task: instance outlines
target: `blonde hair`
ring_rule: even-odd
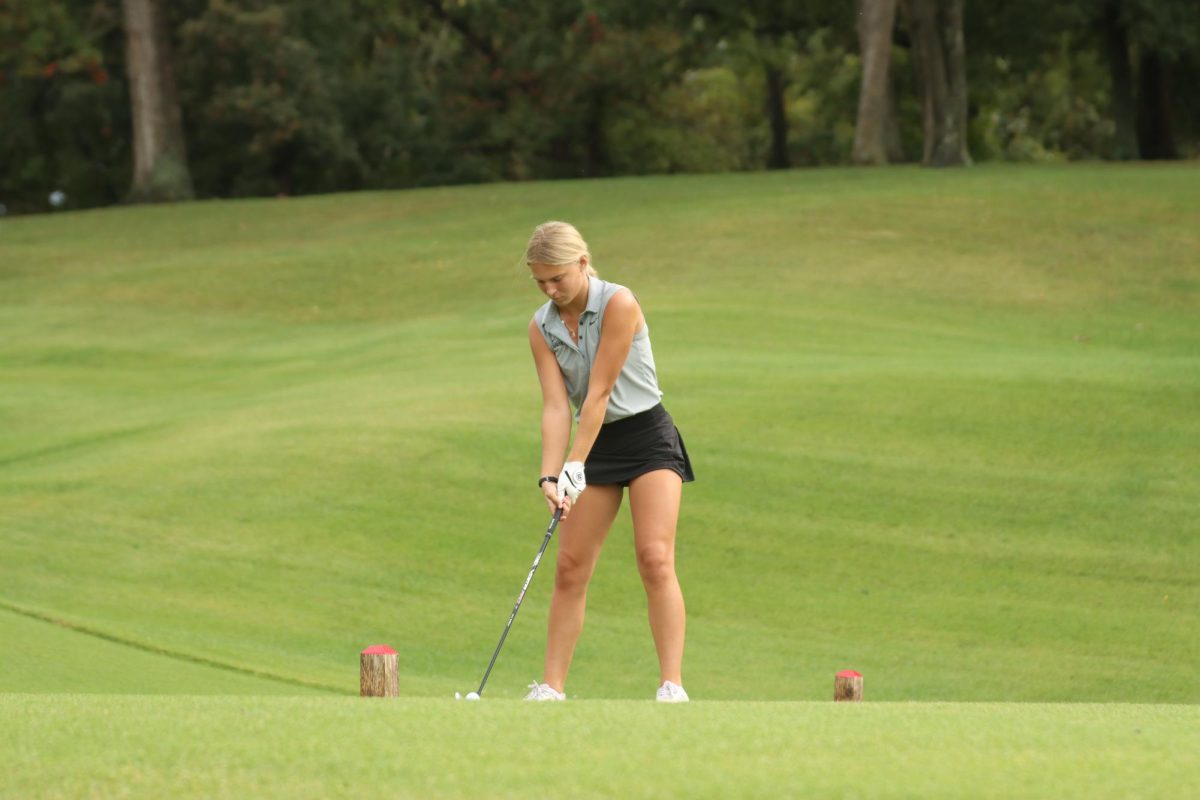
[[[579,264],[581,258],[586,256],[588,260],[586,271],[589,276],[598,276],[592,264],[588,246],[577,229],[569,223],[558,221],[548,221],[536,227],[528,243],[525,256],[527,265],[540,264],[563,266]]]

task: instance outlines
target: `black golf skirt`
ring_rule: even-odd
[[[628,486],[631,481],[641,475],[658,469],[669,469],[679,474],[684,482],[695,481],[692,466],[681,436],[670,415],[662,405],[658,404],[649,410],[603,425],[585,463],[587,484]]]

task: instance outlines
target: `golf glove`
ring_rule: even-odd
[[[559,476],[557,486],[560,501],[564,496],[569,496],[572,502],[575,502],[586,487],[584,464],[578,461],[570,461],[565,464]]]

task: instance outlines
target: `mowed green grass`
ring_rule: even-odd
[[[573,220],[589,238],[601,274],[634,287],[650,321],[666,403],[683,431],[700,479],[686,490],[677,555],[690,612],[686,684],[698,699],[823,700],[837,669],[860,669],[872,700],[1197,702],[1200,587],[1200,170],[1194,165],[1115,167],[845,170],[506,185],[108,210],[3,221],[0,230],[0,607],[5,640],[30,642],[0,660],[0,688],[12,691],[258,692],[252,675],[282,677],[281,686],[355,693],[357,651],[380,641],[400,650],[405,695],[443,697],[477,682],[546,526],[537,490],[539,400],[524,329],[540,299],[520,260],[530,228],[549,217]],[[658,678],[624,513],[600,562],[569,691],[579,698],[646,698]],[[488,691],[512,699],[539,673],[551,569],[536,579]],[[117,681],[45,672],[29,623],[73,625],[79,643],[102,634],[95,657]],[[122,662],[123,658],[186,659],[190,672],[168,687]]]
[[[152,796],[467,796],[1180,797],[1197,784],[1200,618],[1200,168],[1177,165],[816,171],[529,184],[109,210],[0,221],[0,793],[4,797]],[[571,219],[587,234],[602,275],[634,287],[650,321],[661,381],[700,477],[685,490],[677,560],[690,611],[685,681],[696,703],[667,709],[648,702],[658,678],[625,512],[618,520],[594,581],[565,707],[515,702],[540,671],[551,563],[537,577],[480,704],[448,699],[477,685],[547,520],[537,490],[539,396],[524,329],[540,299],[520,263],[529,229],[548,218]],[[400,650],[402,699],[364,702],[356,694],[359,649],[382,641]],[[867,704],[829,703],[834,672],[849,667],[865,672]]]
[[[0,729],[13,744],[0,749],[0,766],[5,776],[0,796],[27,798],[92,797],[246,797],[267,798],[380,796],[422,798],[665,797],[1080,798],[1191,797],[1197,784],[1195,753],[1200,744],[1200,706],[917,703],[702,702],[670,707],[630,700],[584,701],[551,706],[499,700],[471,703],[413,698],[387,702],[357,699],[138,697],[39,695],[0,695]]]

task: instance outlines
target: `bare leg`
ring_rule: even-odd
[[[584,623],[587,587],[603,544],[621,503],[622,488],[614,485],[594,485],[587,488],[580,496],[567,519],[561,523],[554,589],[550,609],[543,681],[558,691],[563,692],[574,649]]]
[[[630,504],[633,522],[638,566],[647,595],[649,620],[660,664],[660,680],[682,685],[682,666],[686,621],[685,606],[675,570],[675,547],[676,529],[681,498],[682,479],[672,470],[657,470],[638,477],[630,484]]]

